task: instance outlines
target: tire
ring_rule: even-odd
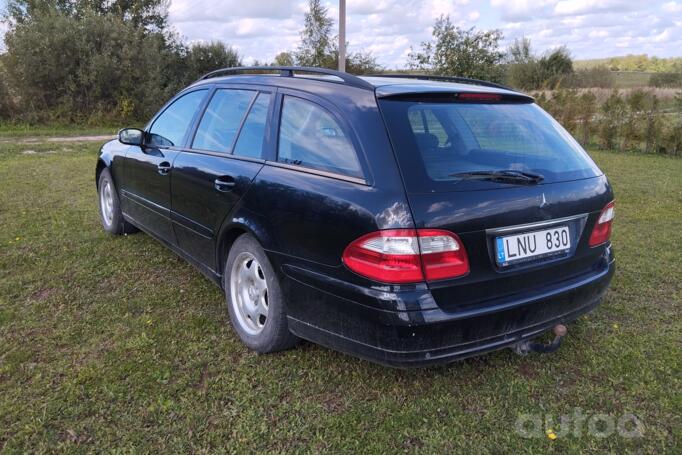
[[[231,324],[241,340],[249,348],[260,353],[269,353],[289,349],[298,342],[298,338],[289,331],[284,302],[279,282],[270,262],[257,240],[249,234],[242,234],[233,244],[227,259],[223,276],[223,282]]]
[[[98,197],[100,218],[102,223],[103,229],[108,233],[115,235],[121,235],[138,231],[133,225],[124,220],[117,191],[110,173],[109,169],[105,168],[101,172],[98,183]]]

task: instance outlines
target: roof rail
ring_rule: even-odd
[[[421,74],[372,74],[371,77],[401,78],[427,80],[462,83],[496,88],[508,90],[516,92],[514,89],[503,85],[487,81],[471,78],[455,76],[445,76]]]
[[[325,68],[289,66],[248,66],[246,67],[231,67],[214,70],[202,76],[195,82],[223,75],[229,75],[230,73],[239,74],[249,71],[279,71],[279,76],[284,77],[293,77],[295,72],[302,73],[310,73],[336,77],[342,80],[344,83],[354,87],[366,89],[374,90],[374,86],[368,82],[358,77],[348,73]]]

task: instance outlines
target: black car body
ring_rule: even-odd
[[[286,329],[298,337],[388,365],[407,366],[442,363],[517,344],[593,309],[606,291],[615,269],[609,238],[613,213],[613,193],[608,181],[578,144],[527,96],[492,84],[442,82],[412,78],[356,77],[331,71],[309,70],[307,77],[295,74],[299,69],[281,68],[281,74],[215,74],[198,81],[173,98],[146,126],[139,145],[112,140],[101,148],[96,177],[108,170],[124,221],[156,237],[224,288],[228,273],[225,268],[233,243],[245,233],[258,242],[267,257],[283,301]],[[515,261],[512,255],[519,254],[547,238],[546,252]]]

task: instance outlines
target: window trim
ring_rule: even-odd
[[[145,137],[143,143],[143,147],[173,150],[182,150],[187,144],[188,135],[193,133],[198,116],[202,115],[207,105],[207,101],[210,97],[213,90],[213,85],[202,85],[184,90],[178,93],[167,102],[151,119],[145,126],[143,130]],[[151,135],[151,129],[161,115],[163,115],[176,101],[185,96],[198,91],[205,91],[207,92],[199,105],[195,111],[187,127],[182,140],[182,144],[170,146],[160,146],[156,145],[152,146],[145,143],[148,135]]]
[[[266,145],[268,138],[268,128],[271,124],[270,117],[271,119],[273,108],[273,100],[276,96],[276,92],[274,93],[259,91],[252,101],[243,119],[231,148],[231,156],[243,156],[235,154],[235,149],[243,131],[243,128],[255,104],[261,95],[266,95],[269,97],[267,106],[266,117],[261,147],[261,161],[264,161],[263,156],[266,155]]]
[[[243,161],[258,163],[266,163],[266,159],[261,159],[255,158],[236,155],[227,154],[220,152],[216,152],[208,150],[195,149],[191,149],[187,148],[182,150],[183,153],[190,153],[198,155],[204,155]]]
[[[265,164],[274,167],[291,170],[302,173],[320,176],[349,182],[359,184],[366,186],[371,186],[369,182],[366,179],[322,170],[300,165],[296,165],[274,161],[265,161]]]
[[[354,131],[344,119],[336,111],[333,107],[323,100],[305,93],[284,89],[278,89],[276,111],[272,113],[276,121],[274,132],[274,153],[273,160],[266,160],[266,164],[274,165],[281,168],[300,171],[302,172],[371,186],[366,158],[364,153],[360,153],[361,149]],[[286,96],[297,98],[317,106],[333,118],[341,129],[352,147],[360,167],[361,177],[352,176],[347,174],[324,170],[308,166],[291,164],[279,161],[279,146],[284,100]]]

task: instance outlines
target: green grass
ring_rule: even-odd
[[[24,124],[0,123],[0,139],[4,140],[6,139],[36,137],[46,137],[50,136],[61,137],[65,137],[87,135],[115,135],[120,127],[112,126],[95,126],[89,127],[65,125],[43,125],[37,126]]]
[[[662,157],[594,152],[594,157],[611,178],[617,195],[617,216],[614,239],[619,268],[605,303],[593,313],[569,326],[569,336],[555,355],[519,357],[507,350],[434,369],[404,371],[385,368],[307,343],[282,354],[259,356],[245,349],[228,325],[222,293],[185,262],[144,234],[116,237],[105,235],[99,226],[94,179],[96,144],[32,145],[30,155],[25,145],[0,145],[0,450],[7,452],[87,452],[111,450],[149,452],[359,451],[372,453],[413,451],[478,453],[659,452],[679,450],[681,421],[680,379],[682,200],[682,160]],[[632,412],[644,423],[644,436],[628,439],[615,434],[602,439],[583,431],[582,436],[522,439],[514,429],[519,415],[572,415],[578,407],[585,415],[606,414],[616,418]]]

